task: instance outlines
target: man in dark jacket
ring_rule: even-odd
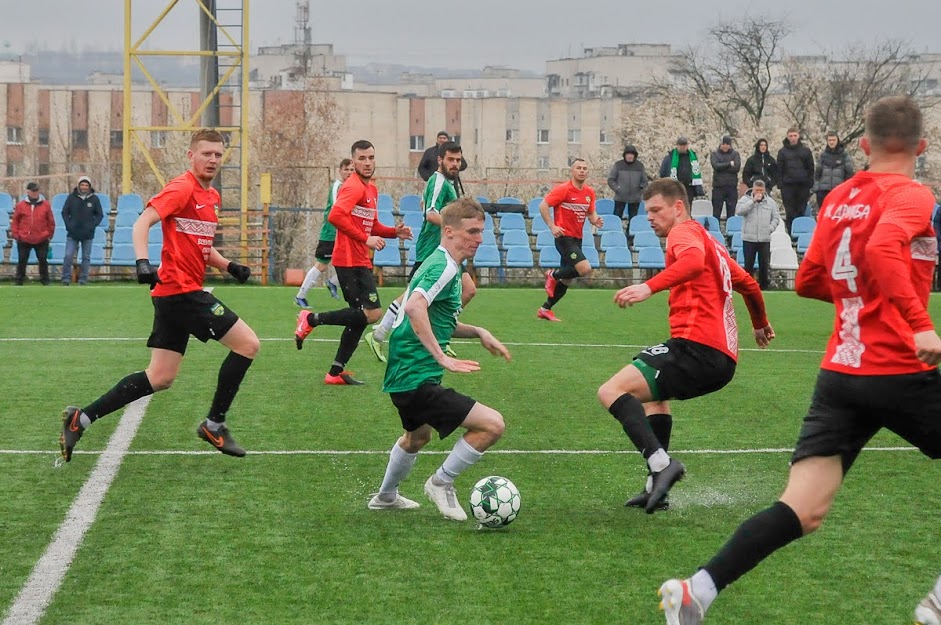
[[[21,286],[24,282],[27,262],[31,251],[35,251],[39,267],[40,282],[44,285],[49,285],[49,280],[47,258],[50,241],[56,229],[50,203],[40,195],[40,188],[38,182],[28,182],[27,187],[27,197],[15,206],[11,222],[11,232],[17,246],[18,259],[14,283]]]
[[[724,206],[727,217],[733,215],[738,198],[737,184],[739,172],[742,164],[739,153],[732,148],[732,137],[727,135],[722,138],[721,146],[710,155],[710,162],[713,169],[712,196],[713,214],[716,219],[721,219]]]
[[[104,218],[100,201],[93,188],[89,177],[83,176],[78,179],[78,184],[66,200],[62,209],[62,215],[67,232],[67,238],[62,269],[62,284],[67,287],[71,281],[73,264],[80,244],[82,251],[81,267],[78,281],[80,285],[85,285],[88,279],[91,251],[95,230]]]
[[[840,184],[854,175],[855,169],[852,157],[846,153],[844,146],[835,132],[829,132],[826,137],[827,145],[820,155],[815,172],[815,184],[818,212],[822,208],[824,200],[830,191]]]
[[[762,179],[765,183],[767,193],[771,192],[772,188],[778,184],[778,169],[776,161],[769,151],[768,146],[768,141],[762,137],[755,143],[753,155],[748,158],[742,171],[742,181],[749,189],[753,188],[755,180]]]
[[[622,160],[615,162],[611,169],[607,181],[608,186],[614,193],[614,212],[619,218],[623,218],[626,205],[629,219],[637,215],[644,191],[648,183],[648,178],[643,164],[637,160],[639,155],[634,145],[627,145],[622,154]]]
[[[814,178],[814,161],[811,151],[800,140],[800,133],[796,127],[788,128],[787,137],[778,153],[777,159],[782,199],[785,210],[785,219],[786,231],[790,234],[793,220],[805,212]]]
[[[701,174],[701,167],[696,154],[689,147],[689,140],[684,136],[677,138],[676,148],[670,151],[663,159],[659,172],[659,177],[676,179],[683,184],[687,191],[688,198],[691,205],[695,198],[704,196]]]
[[[438,159],[440,146],[451,140],[447,132],[441,130],[436,137],[436,144],[426,149],[419,163],[417,171],[422,180],[427,182],[435,171],[437,171],[439,167]],[[467,164],[466,160],[462,158],[460,170],[462,172],[467,169]],[[460,184],[456,180],[455,185]]]

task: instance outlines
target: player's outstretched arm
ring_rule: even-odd
[[[511,355],[508,349],[487,330],[484,328],[461,323],[459,322],[453,334],[457,338],[478,338],[483,346],[494,356],[502,356],[508,363],[511,359]]]
[[[413,331],[424,347],[442,367],[449,371],[456,372],[472,372],[480,369],[480,365],[475,361],[455,359],[445,355],[433,332],[428,314],[429,303],[422,292],[413,292],[405,305],[405,313],[408,317]]]

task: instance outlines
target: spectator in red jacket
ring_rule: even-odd
[[[49,285],[47,257],[50,241],[56,229],[50,203],[39,195],[40,188],[38,182],[28,182],[27,187],[27,197],[16,205],[11,222],[12,235],[17,245],[18,261],[15,278],[15,285],[22,285],[25,278],[25,272],[30,252],[34,249],[39,265],[40,280],[43,285]]]

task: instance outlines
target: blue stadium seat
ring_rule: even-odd
[[[112,246],[111,257],[110,264],[116,266],[135,266],[136,260],[136,255],[132,244],[128,243],[119,243]]]
[[[511,247],[506,249],[506,266],[514,268],[533,268],[533,257],[531,248],[527,245],[525,246],[517,246]]]
[[[391,195],[383,193],[379,193],[377,200],[377,209],[381,210],[394,211],[394,204]]]
[[[117,212],[133,212],[137,214],[142,213],[145,207],[141,196],[135,193],[125,194],[119,196],[117,202]]]
[[[797,239],[796,247],[796,251],[800,254],[805,254],[811,242],[813,236],[813,232],[804,232],[799,235]]]
[[[104,193],[99,193],[94,194],[99,198],[101,205],[102,210],[104,215],[107,216],[111,212],[112,208],[111,203],[110,196]]]
[[[596,200],[595,206],[597,214],[602,215],[614,215],[614,201],[609,198],[601,198]]]
[[[743,249],[738,249],[735,255],[735,259],[736,261],[740,266],[744,266],[744,253]]]
[[[8,213],[12,212],[14,208],[14,204],[13,197],[8,194],[4,192],[0,192],[0,210]]]
[[[485,212],[485,228],[492,230],[495,228],[493,216],[489,212]]]
[[[501,264],[500,253],[498,249],[495,245],[480,245],[473,260],[475,267],[479,267],[483,268],[490,267],[499,267]]]
[[[148,256],[151,264],[156,266],[160,264],[161,261],[162,243],[150,242],[148,246]]]
[[[64,258],[65,246],[65,242],[53,242],[50,246],[49,262],[53,264],[62,264]]]
[[[417,212],[421,213],[421,197],[415,194],[403,195],[399,200],[398,207],[399,213]]]
[[[501,232],[512,230],[519,230],[525,233],[526,229],[525,219],[522,214],[514,213],[504,213],[500,215],[499,228]]]
[[[721,232],[719,220],[713,216],[700,216],[694,218],[707,229],[711,232]]]
[[[394,214],[390,211],[386,210],[377,211],[377,218],[379,222],[383,224],[388,226],[393,227],[398,223],[395,218]]]
[[[795,240],[802,234],[815,232],[816,222],[813,217],[801,216],[794,219],[791,230],[791,237]]]
[[[424,223],[424,217],[422,213],[411,212],[403,214],[403,224],[411,228],[412,229],[413,237],[417,238],[418,235]]]
[[[92,244],[90,262],[91,266],[103,266],[105,263],[105,257],[104,250],[105,240],[103,235],[104,233],[100,231],[96,231]]]
[[[536,241],[536,248],[551,247],[555,247],[555,237],[547,230],[538,233]]]
[[[586,219],[583,223],[583,233],[582,235],[584,240],[592,239],[593,235],[593,227],[590,222]]]
[[[124,227],[131,227],[136,221],[139,216],[138,214],[131,211],[120,212],[116,215],[115,222],[115,228]]]
[[[742,232],[743,217],[735,215],[727,218],[726,225],[726,236],[731,237],[737,232]]]
[[[54,195],[50,203],[52,211],[55,213],[61,213],[61,211],[69,194],[65,193],[59,193]]]
[[[627,248],[627,238],[623,232],[603,232],[600,241],[599,246],[600,250],[606,252],[615,247],[620,247]]]
[[[119,228],[115,228],[112,239],[112,245],[132,244],[132,227],[121,227]]]
[[[7,230],[10,226],[10,214],[5,210],[0,210],[0,230]],[[6,233],[3,232],[4,237],[0,237],[0,242],[4,238]]]
[[[641,248],[638,252],[638,258],[637,267],[644,269],[663,269],[665,266],[665,259],[663,251],[659,246],[655,247],[647,247]]]
[[[615,247],[610,249],[605,252],[605,266],[608,268],[617,268],[621,269],[626,268],[632,268],[633,264],[632,253],[626,248]]]
[[[497,246],[496,238],[493,229],[485,229],[483,233],[483,240],[482,245],[491,245],[495,247]]]
[[[530,200],[527,206],[528,215],[534,218],[538,218],[539,214],[540,214],[539,207],[544,198],[541,197],[539,198],[534,198]]]
[[[727,243],[724,236],[720,232],[709,230],[709,233],[721,246],[726,247]]]
[[[599,229],[599,233],[610,232],[624,232],[622,220],[614,214],[608,214],[603,217],[603,223],[601,228]]]
[[[661,249],[661,245],[660,238],[651,230],[649,231],[639,233],[633,238],[632,247],[636,250],[648,248],[654,248]]]
[[[524,202],[518,198],[510,196],[505,196],[498,199],[496,203],[503,204],[513,204],[524,205]]]
[[[590,264],[594,268],[598,268],[600,265],[599,254],[597,250],[594,246],[583,245],[582,250]]]
[[[386,245],[383,249],[376,251],[373,258],[373,265],[381,267],[396,267],[401,266],[402,262],[400,251],[398,246],[394,245]]]
[[[484,196],[475,196],[479,203],[483,204],[490,203],[490,199],[488,197]]]
[[[538,234],[542,232],[549,232],[549,227],[538,213],[533,216],[531,223],[531,234]]]
[[[406,266],[410,267],[415,264],[416,260],[416,249],[414,245],[407,247],[406,260]]]
[[[59,225],[57,224],[51,240],[52,243],[65,243],[67,236],[67,231],[64,225]]]
[[[561,263],[561,257],[554,245],[548,246],[539,246],[539,266],[543,268],[558,268]]]
[[[642,200],[639,205],[639,207],[637,215],[644,216],[647,214],[645,202]]]
[[[163,231],[161,222],[158,222],[152,226],[148,234],[148,239],[149,243],[155,243],[162,244],[163,240]]]
[[[652,232],[652,228],[646,217],[639,214],[629,220],[629,234],[632,238],[637,234],[641,232]]]
[[[743,244],[742,231],[733,232],[729,248],[733,252],[737,252],[743,248]]]
[[[523,230],[510,230],[502,233],[501,242],[501,247],[506,248],[514,246],[529,246],[529,235]]]

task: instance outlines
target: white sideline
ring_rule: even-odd
[[[127,406],[105,450],[100,455],[95,467],[82,487],[50,543],[10,608],[2,625],[32,625],[39,622],[62,582],[114,479],[141,423],[152,395],[135,401]]]

